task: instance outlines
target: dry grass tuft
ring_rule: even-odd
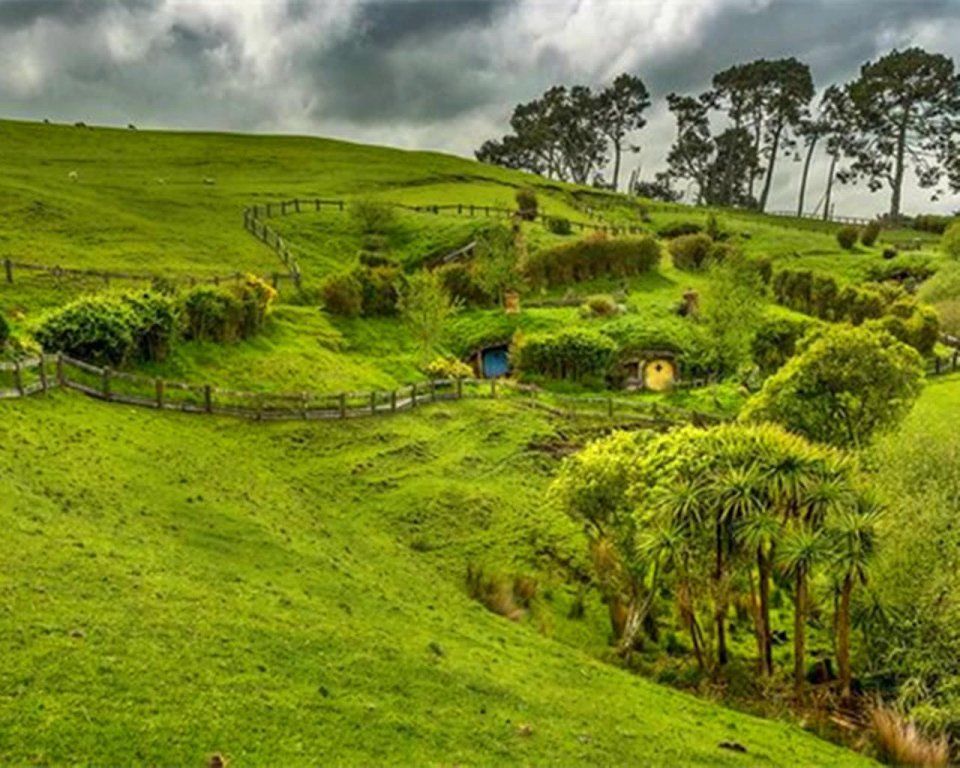
[[[877,749],[879,758],[889,764],[901,766],[916,766],[920,768],[937,768],[949,765],[949,749],[947,739],[943,736],[933,739],[924,734],[922,730],[894,709],[882,705],[878,705],[870,711],[870,731]]]
[[[514,591],[515,585],[512,581],[497,574],[490,574],[485,572],[482,567],[468,564],[466,580],[467,589],[470,596],[492,611],[513,621],[519,621],[525,614]]]

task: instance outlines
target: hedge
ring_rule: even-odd
[[[256,334],[262,327],[270,307],[276,296],[276,291],[260,279],[248,275],[244,282],[237,285],[219,287],[209,286],[198,286],[187,293],[183,301],[186,337],[193,340],[226,343],[248,338]]]
[[[605,377],[616,357],[617,345],[613,340],[601,333],[590,329],[566,329],[554,334],[536,334],[516,339],[511,348],[511,356],[515,369],[522,375],[531,374],[563,379],[580,380],[591,377]]]
[[[535,287],[551,286],[590,280],[601,276],[624,277],[638,274],[652,270],[658,265],[660,258],[660,247],[654,238],[649,237],[609,239],[600,233],[584,239],[542,250],[529,255],[521,266],[524,277]]]

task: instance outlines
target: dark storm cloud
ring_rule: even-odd
[[[0,29],[11,31],[29,26],[41,20],[54,20],[72,24],[82,22],[99,15],[110,8],[123,7],[133,11],[146,9],[155,6],[159,0],[0,0]]]
[[[0,113],[6,116],[178,127],[307,132],[469,154],[485,138],[504,132],[511,108],[559,82],[601,86],[623,70],[642,75],[655,98],[648,126],[639,137],[645,176],[660,167],[674,128],[662,100],[668,91],[698,92],[708,87],[714,73],[733,64],[761,57],[794,56],[810,64],[818,87],[853,76],[862,63],[895,48],[916,44],[960,58],[960,0],[0,0]],[[793,193],[795,167],[784,161],[774,180],[778,204],[786,206]],[[841,200],[850,212],[875,204],[876,198],[850,192]]]

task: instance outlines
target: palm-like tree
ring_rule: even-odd
[[[813,527],[808,523],[797,523],[792,526],[781,542],[779,558],[786,574],[794,580],[794,685],[797,698],[802,697],[805,674],[805,662],[806,640],[805,632],[808,600],[809,578],[815,567],[830,557],[829,541],[821,529]]]
[[[876,549],[877,527],[884,510],[881,504],[870,494],[860,494],[853,508],[841,513],[831,525],[830,534],[833,544],[831,565],[839,582],[839,600],[836,619],[837,647],[837,658],[843,698],[849,698],[851,691],[850,635],[852,591],[856,583],[865,584],[867,580],[867,569]]]
[[[739,522],[754,516],[763,510],[763,498],[760,490],[761,478],[754,464],[744,466],[735,465],[721,469],[710,480],[709,493],[714,522],[715,567],[713,576],[716,593],[715,602],[715,619],[717,639],[717,664],[723,666],[729,658],[726,641],[726,623],[728,608],[727,563],[734,553],[737,543],[735,533]]]
[[[774,552],[784,524],[767,506],[759,512],[746,518],[739,523],[737,536],[748,550],[756,552],[758,580],[758,594],[754,606],[759,666],[762,673],[769,675],[773,672],[771,632],[769,612],[770,582]]]

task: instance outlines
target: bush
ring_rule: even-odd
[[[703,227],[698,223],[690,221],[682,221],[680,222],[671,222],[658,229],[657,233],[661,238],[671,239],[682,236],[687,235],[697,234],[703,231]]]
[[[515,197],[517,205],[519,217],[526,221],[533,221],[537,218],[538,208],[538,202],[536,194],[533,189],[527,187],[517,189]]]
[[[690,234],[679,236],[669,242],[668,247],[674,266],[678,269],[689,271],[699,271],[703,269],[710,263],[712,255],[721,253],[708,234]]]
[[[211,341],[223,343],[236,340],[235,330],[239,327],[242,310],[238,297],[225,289],[212,286],[198,286],[188,292],[183,301],[185,320],[185,334],[188,339],[200,341]]]
[[[355,270],[354,274],[360,285],[362,301],[362,314],[367,317],[393,315],[397,313],[397,302],[399,298],[402,281],[402,273],[398,267],[385,267],[362,268]]]
[[[588,297],[580,309],[580,313],[582,317],[606,317],[615,315],[619,313],[620,308],[615,299],[608,294],[601,294]]]
[[[882,255],[884,259],[889,260],[896,258],[899,252],[896,247],[891,246],[885,248]]]
[[[394,208],[384,203],[368,199],[361,199],[352,202],[349,207],[349,215],[364,235],[381,235],[387,232],[393,225],[396,218]]]
[[[432,380],[460,379],[473,377],[474,372],[470,365],[462,361],[452,357],[440,357],[435,359],[425,367],[425,374]]]
[[[816,322],[812,320],[788,318],[766,319],[757,330],[753,340],[751,350],[753,359],[763,374],[770,374],[782,367],[795,353],[799,341]]]
[[[553,234],[565,236],[571,234],[572,228],[570,220],[563,217],[549,217],[546,222],[547,228]]]
[[[851,250],[856,243],[859,237],[859,230],[853,226],[845,226],[838,230],[836,234],[837,243],[845,250]]]
[[[942,235],[955,221],[954,217],[939,215],[929,215],[920,215],[914,218],[911,224],[912,228],[921,231]]]
[[[183,301],[187,337],[194,340],[227,343],[251,337],[261,330],[277,291],[258,278],[248,275],[245,281],[235,286],[199,286],[188,292]]]
[[[123,295],[120,299],[133,311],[134,321],[132,328],[136,348],[133,353],[140,359],[146,361],[161,361],[168,355],[176,336],[179,317],[179,310],[175,299],[171,296],[151,291]]]
[[[926,302],[935,303],[956,299],[960,299],[960,264],[951,264],[946,265],[922,285],[918,292],[918,298]]]
[[[864,246],[871,247],[875,244],[881,232],[881,224],[877,221],[872,221],[860,232],[860,241]]]
[[[452,298],[465,304],[486,307],[493,303],[494,298],[478,280],[473,268],[469,265],[461,262],[456,262],[439,267],[436,271],[441,283]]]
[[[2,314],[0,314],[0,351],[6,346],[11,334],[11,330],[8,322]]]
[[[347,317],[354,317],[360,314],[362,309],[362,296],[360,283],[352,273],[342,273],[327,278],[322,285],[321,292],[325,309],[332,314]]]
[[[956,222],[949,226],[945,231],[941,239],[941,248],[946,255],[955,260],[960,260],[960,222]]]
[[[618,349],[613,339],[595,331],[574,328],[564,330],[554,334],[536,334],[516,340],[511,350],[514,367],[522,374],[535,374],[560,379],[581,380],[585,378],[606,377]]]
[[[864,327],[885,331],[900,341],[914,348],[923,355],[928,356],[932,354],[940,335],[941,326],[939,313],[930,306],[917,304],[912,301],[904,300],[893,305],[889,313],[878,319],[867,322]]]
[[[133,357],[136,347],[133,329],[136,325],[136,319],[132,308],[116,297],[85,297],[70,303],[45,316],[33,335],[46,352],[59,352],[97,364],[120,365]]]
[[[660,247],[652,237],[608,239],[600,233],[578,241],[564,244],[528,255],[521,267],[525,277],[533,286],[553,286],[573,282],[590,280],[602,276],[623,277],[643,273],[656,267],[660,258]]]

